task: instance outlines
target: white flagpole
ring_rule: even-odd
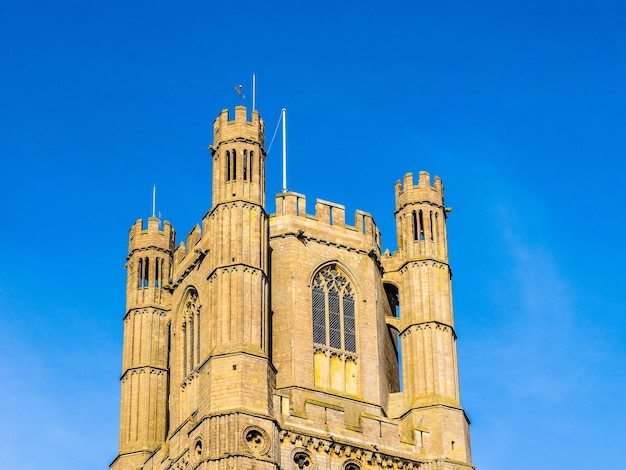
[[[284,107],[282,110],[282,120],[283,142],[283,184],[282,193],[287,192],[286,169],[286,114],[286,110]]]
[[[255,110],[256,108],[256,75],[257,74],[253,73],[252,80],[252,110]]]
[[[153,187],[152,207],[152,215],[153,219],[155,217],[156,209],[156,184],[154,184]]]

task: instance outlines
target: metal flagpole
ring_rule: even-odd
[[[256,108],[256,75],[257,74],[253,73],[252,80],[252,110],[255,110]]]
[[[156,184],[154,184],[153,187],[152,207],[152,215],[153,219],[155,217],[156,209]]]
[[[283,186],[282,191],[283,193],[287,191],[286,170],[286,110],[284,107],[282,110],[282,120],[283,142]]]

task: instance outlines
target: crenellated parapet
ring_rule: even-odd
[[[443,207],[444,201],[443,187],[441,179],[437,176],[434,177],[434,184],[431,185],[430,173],[423,171],[419,172],[419,179],[418,184],[414,184],[413,173],[407,173],[404,177],[403,182],[397,181],[395,185],[396,206],[396,210],[400,210],[408,204],[419,202],[424,202]]]
[[[208,147],[211,152],[213,162],[212,181],[212,199],[214,208],[223,203],[234,200],[246,200],[265,207],[265,160],[266,154],[264,148],[264,123],[256,111],[252,110],[250,120],[247,119],[247,111],[245,107],[239,105],[235,110],[235,119],[231,120],[227,109],[222,111],[218,118],[214,122],[214,144]]]
[[[150,217],[147,221],[147,227],[145,227],[143,219],[138,219],[129,231],[129,257],[135,250],[143,250],[151,248],[170,252],[174,250],[175,238],[175,231],[168,220],[163,223],[162,229],[160,226],[160,220],[155,217]]]
[[[223,110],[214,122],[214,145],[210,147],[211,150],[218,151],[220,146],[233,141],[244,141],[249,140],[250,142],[259,143],[264,146],[264,123],[257,112],[254,109],[251,114],[251,119],[247,121],[247,109],[243,106],[237,106],[235,109],[235,118],[231,120],[228,108]]]
[[[138,219],[129,231],[129,252],[126,263],[127,275],[127,311],[136,308],[147,306],[152,306],[169,309],[169,297],[163,288],[171,283],[173,257],[176,234],[170,223],[166,221],[161,225],[161,221],[155,217],[150,217],[147,222],[147,228],[142,219]]]
[[[372,249],[378,257],[381,250],[381,241],[380,232],[370,214],[357,209],[354,216],[354,225],[346,224],[345,206],[319,199],[315,200],[315,214],[306,214],[306,196],[293,192],[287,192],[276,195],[276,213],[270,216],[271,237],[295,236],[302,241],[315,241],[325,244],[330,243],[349,250],[363,250],[368,254]]]

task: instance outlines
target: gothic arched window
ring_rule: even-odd
[[[323,268],[316,276],[314,280],[312,293],[313,317],[313,333],[314,343],[335,349],[356,352],[354,290],[346,277],[336,265]]]
[[[316,386],[356,395],[357,391],[358,378],[355,312],[355,291],[348,278],[337,265],[331,265],[323,268],[314,276],[312,286],[312,325],[314,357],[315,381]]]

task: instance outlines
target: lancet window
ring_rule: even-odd
[[[226,162],[226,181],[230,181],[231,179],[231,158],[230,151],[226,150],[225,152]]]
[[[145,257],[138,260],[138,271],[137,269],[138,277],[138,288],[147,288],[149,285],[149,258]]]
[[[194,289],[190,289],[185,296],[183,304],[182,338],[183,360],[183,376],[186,377],[199,365],[200,359],[200,315],[201,307],[198,302],[198,292]]]

